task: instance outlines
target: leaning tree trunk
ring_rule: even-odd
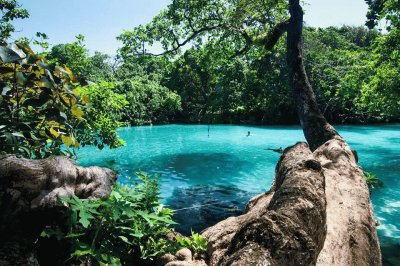
[[[318,264],[323,265],[381,265],[380,249],[376,231],[374,218],[368,190],[362,171],[358,165],[357,158],[351,151],[347,143],[340,137],[336,131],[326,120],[320,111],[316,101],[316,97],[308,80],[303,61],[302,44],[303,11],[298,0],[289,0],[290,21],[288,29],[287,48],[287,60],[292,91],[303,131],[312,151],[316,150],[315,156],[323,165],[326,178],[327,224],[327,235],[323,249],[319,257]]]
[[[305,69],[303,60],[302,45],[303,11],[299,3],[299,0],[290,0],[289,5],[290,19],[287,34],[287,60],[290,84],[298,113],[299,119],[306,139],[312,151],[314,150],[329,140],[338,135],[336,131],[326,120],[322,114],[318,106],[315,95],[309,82]]]
[[[303,11],[298,0],[289,0],[290,21],[287,31],[287,60],[292,91],[304,135],[309,145],[299,144],[285,150],[277,166],[275,182],[270,192],[260,196],[250,202],[247,212],[243,216],[229,218],[205,230],[202,235],[209,239],[208,252],[210,258],[209,265],[338,265],[381,265],[381,255],[369,193],[362,171],[358,165],[356,153],[351,150],[346,142],[326,120],[320,111],[316,101],[316,97],[308,80],[303,61],[302,46]]]
[[[306,143],[300,143],[285,150],[277,165],[275,181],[270,191],[251,200],[244,215],[229,218],[205,230],[202,235],[209,240],[208,251],[210,266],[235,265],[319,265],[323,266],[372,265],[381,265],[381,257],[373,213],[370,202],[368,188],[364,180],[362,170],[358,167],[356,159],[346,142],[340,138],[333,138],[312,152]]]
[[[43,228],[49,225],[64,225],[64,215],[65,207],[61,205],[58,196],[70,197],[74,195],[80,198],[96,199],[105,197],[109,194],[116,179],[116,173],[106,168],[94,167],[85,168],[77,166],[72,159],[65,157],[56,157],[40,160],[21,159],[11,155],[0,158],[0,265],[38,265],[37,252],[35,245]],[[52,250],[45,250],[46,261],[51,255],[55,260],[59,259],[54,252],[54,246]],[[56,263],[53,261],[52,265],[61,265],[61,261]]]
[[[325,180],[320,164],[314,157],[306,143],[299,143],[292,147],[286,149],[277,166],[276,177],[273,187],[269,192],[250,201],[246,214],[233,218],[229,218],[204,231],[203,235],[209,240],[208,252],[210,256],[209,265],[227,266],[232,265],[314,265],[323,246],[326,233]]]

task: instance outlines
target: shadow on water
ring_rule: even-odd
[[[156,171],[169,171],[172,169],[176,172],[183,174],[193,180],[206,180],[209,182],[222,176],[232,176],[237,175],[238,171],[249,166],[249,162],[241,159],[235,155],[227,153],[214,153],[206,152],[204,153],[184,153],[165,155],[152,157],[149,161],[144,161],[143,165]]]
[[[392,143],[395,144],[400,144],[400,137],[389,137],[391,138],[387,138],[385,139]]]
[[[392,245],[394,246],[389,246],[381,247],[383,260],[382,263],[383,266],[399,266],[400,264],[400,254],[399,256],[400,245],[396,244]]]
[[[396,266],[400,265],[400,244],[395,242],[390,238],[384,237],[380,237],[381,245],[381,249],[383,261],[382,265],[385,266]]]
[[[198,232],[217,223],[222,220],[231,216],[237,216],[243,213],[249,199],[254,195],[236,188],[224,186],[218,186],[205,185],[201,186],[194,186],[187,188],[179,189],[175,189],[172,196],[167,201],[168,208],[175,210],[174,220],[180,224],[176,226],[176,230],[186,235],[190,235],[191,230]]]

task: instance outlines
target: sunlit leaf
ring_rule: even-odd
[[[62,141],[65,145],[69,147],[70,146],[74,143],[73,142],[72,138],[68,135],[62,135],[61,137]]]
[[[51,128],[50,131],[50,132],[55,138],[59,138],[57,137],[61,134],[55,130],[53,129],[55,128]]]
[[[72,114],[77,117],[80,118],[82,117],[84,113],[81,108],[77,106],[73,106],[71,110]]]

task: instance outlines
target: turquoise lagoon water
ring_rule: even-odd
[[[280,154],[264,149],[286,147],[304,139],[301,128],[292,126],[288,127],[276,126],[261,127],[222,125],[211,125],[208,133],[208,125],[168,125],[166,126],[155,126],[123,128],[119,130],[119,135],[127,142],[127,146],[119,149],[99,151],[91,146],[78,151],[79,163],[83,165],[97,165],[111,167],[120,173],[119,181],[124,182],[127,176],[133,176],[137,170],[161,174],[161,191],[164,204],[176,211],[175,218],[180,224],[177,229],[187,234],[191,229],[200,230],[230,216],[241,214],[249,198],[269,189],[274,176],[274,169]],[[371,195],[376,217],[380,224],[378,231],[385,258],[389,259],[385,265],[400,265],[400,236],[400,125],[361,126],[337,126],[338,131],[349,143],[352,148],[358,151],[360,164],[364,169],[377,175],[385,183],[384,187],[374,189]]]

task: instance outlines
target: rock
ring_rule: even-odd
[[[58,199],[59,196],[70,197],[75,194],[78,198],[94,199],[106,197],[111,191],[117,177],[115,173],[109,169],[97,167],[90,167],[86,168],[77,166],[74,160],[60,156],[39,160],[33,160],[18,158],[12,155],[7,155],[0,158],[0,233],[1,237],[0,248],[0,265],[37,265],[37,260],[34,245],[45,225],[53,224],[64,225],[65,221],[63,215],[65,207],[61,205]],[[48,252],[49,256],[54,255],[54,252]]]
[[[159,258],[157,260],[157,265],[163,266],[169,263],[170,262],[175,261],[178,259],[175,256],[169,253],[165,254]]]
[[[164,266],[207,266],[206,262],[203,260],[197,260],[195,261],[174,261],[167,264]]]
[[[194,260],[192,260],[192,251],[186,248],[183,248],[176,253],[175,256],[169,256],[168,254],[168,258],[174,258],[176,259],[165,264],[165,266],[207,266],[206,262],[202,259]]]
[[[175,231],[171,231],[173,232],[169,232],[167,235],[167,240],[170,241],[175,241],[175,237],[177,236],[182,237],[184,236],[180,233]]]
[[[191,261],[172,261],[174,262],[170,262],[164,266],[195,266],[195,264]]]
[[[192,261],[192,254],[191,250],[187,249],[189,248],[186,248],[179,250],[175,255],[178,260],[183,261]]]

